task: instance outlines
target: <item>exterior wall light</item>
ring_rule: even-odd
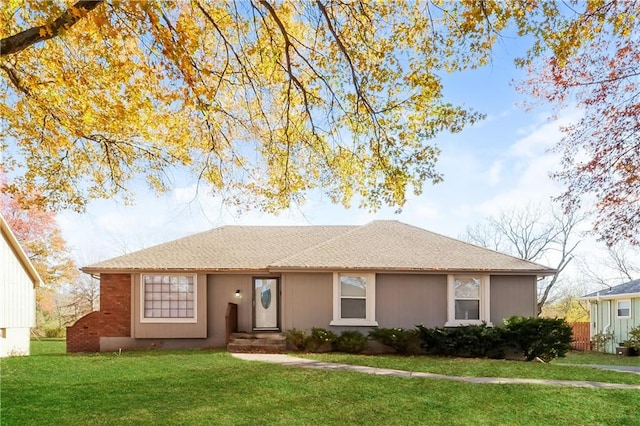
[[[235,297],[238,298],[242,298],[241,292],[240,289],[237,289],[235,293]]]

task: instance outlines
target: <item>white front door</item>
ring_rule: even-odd
[[[279,330],[278,316],[279,312],[279,278],[254,278],[253,298],[254,316],[254,329],[259,330]]]

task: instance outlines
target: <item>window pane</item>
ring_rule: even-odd
[[[143,299],[145,303],[144,317],[149,318],[193,318],[194,282],[193,276],[163,275],[145,275],[143,279]],[[189,301],[191,309],[186,311],[187,301]]]
[[[341,299],[341,318],[366,318],[366,299],[351,299],[347,298],[345,299]]]
[[[626,300],[624,301],[618,301],[617,304],[617,316],[620,317],[629,317],[630,315],[630,307],[631,309],[630,301]]]
[[[480,278],[466,277],[455,277],[455,298],[479,298]]]
[[[340,276],[341,290],[341,296],[354,297],[366,297],[366,277],[356,277]]]
[[[455,320],[480,320],[479,311],[479,300],[455,300]]]

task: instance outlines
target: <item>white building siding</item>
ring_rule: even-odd
[[[17,327],[35,327],[35,292],[33,282],[31,278],[18,258],[9,243],[5,235],[3,235],[0,241],[0,328]]]
[[[0,329],[0,357],[29,355],[30,341],[30,328],[26,327],[22,328],[14,327],[12,328],[4,328]]]
[[[29,348],[30,328],[35,326],[35,286],[34,279],[38,279],[31,264],[24,255],[12,234],[0,216],[0,331],[0,357],[15,355],[29,355]]]

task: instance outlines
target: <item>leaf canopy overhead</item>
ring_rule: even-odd
[[[348,205],[355,195],[374,210],[384,204],[402,206],[409,188],[419,194],[425,181],[438,182],[442,178],[434,167],[439,151],[432,140],[440,131],[458,131],[482,115],[444,102],[438,73],[457,70],[483,62],[495,35],[460,30],[457,20],[435,2],[273,2],[259,1],[225,2],[11,2],[3,6],[2,46],[0,100],[0,131],[5,142],[5,159],[17,160],[18,178],[9,189],[17,196],[40,190],[41,202],[56,208],[84,208],[88,199],[125,193],[129,180],[143,174],[154,189],[165,190],[167,168],[184,165],[231,203],[257,205],[270,212],[302,200],[308,191],[319,187],[332,201]]]
[[[457,132],[483,115],[445,101],[440,77],[445,73],[483,65],[489,60],[492,46],[507,27],[534,43],[519,65],[531,68],[531,78],[521,88],[557,106],[569,98],[586,112],[584,120],[568,130],[557,148],[565,152],[562,172],[555,176],[569,185],[564,199],[570,209],[585,195],[596,195],[597,228],[605,238],[614,242],[619,223],[623,223],[622,238],[633,240],[640,226],[639,164],[637,135],[638,1],[572,0],[557,2],[530,0],[407,1],[267,0],[153,2],[149,1],[34,1],[6,0],[0,11],[0,141],[4,166],[13,167],[14,182],[5,189],[25,203],[30,194],[38,194],[38,203],[54,208],[84,208],[89,199],[126,193],[132,179],[142,175],[158,192],[168,188],[168,170],[185,167],[228,203],[274,211],[302,201],[311,190],[319,190],[334,202],[348,205],[356,197],[368,209],[404,205],[408,191],[419,194],[426,182],[437,183],[443,178],[435,167],[439,149],[435,141],[441,131]]]

